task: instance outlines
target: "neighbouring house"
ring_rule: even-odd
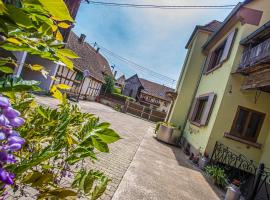
[[[50,78],[55,76],[59,66],[60,65],[56,63],[46,59],[44,59],[34,55],[27,54],[27,52],[11,52],[15,55],[18,65],[18,67],[14,69],[14,76],[19,77],[20,75],[23,79],[28,80],[35,80],[40,81],[40,83],[39,87],[45,91],[45,93],[49,91],[54,81]],[[78,0],[74,1],[75,0],[63,0],[66,4],[71,16],[75,19],[79,8],[81,4],[82,1]],[[31,69],[24,67],[25,62],[26,63],[31,64],[39,64],[43,66],[45,70],[49,72],[47,78],[40,73],[41,72],[32,71]],[[61,30],[63,36],[65,42],[68,38],[71,30],[74,26],[72,25],[70,28]]]
[[[76,53],[80,58],[76,59],[73,59],[74,66],[74,70],[71,70],[64,66],[60,66],[56,74],[56,79],[58,79],[57,83],[62,83],[71,86],[71,90],[67,91],[70,96],[78,96],[79,92],[81,98],[90,100],[94,100],[100,93],[102,85],[105,83],[104,76],[108,75],[109,76],[113,76],[110,66],[108,62],[98,51],[85,41],[86,36],[82,34],[79,38],[72,30],[68,39],[66,47]],[[90,76],[85,78],[83,74],[86,69],[90,72]]]
[[[214,152],[218,151],[220,158],[224,155],[232,157],[226,157],[222,162],[226,162],[234,156],[236,161],[229,164],[243,171],[247,171],[238,162],[249,162],[249,167],[258,163],[263,163],[270,168],[270,161],[269,157],[270,149],[270,20],[270,0],[247,0],[242,3],[239,3],[222,23],[214,21],[204,26],[197,26],[191,36],[186,46],[188,51],[177,86],[177,91],[178,95],[171,113],[168,117],[170,122],[178,126],[182,126],[182,141],[186,151],[195,155],[199,153],[207,153],[216,159]],[[222,144],[225,148],[223,149],[217,144]]]
[[[136,74],[125,81],[125,86],[123,90],[123,94],[127,96],[131,97],[135,99],[141,104],[149,107],[162,112],[168,112],[170,108],[171,103],[171,99],[166,95],[167,92],[171,92],[175,91],[173,89],[163,85],[149,81],[145,79],[139,78],[137,74]]]
[[[117,80],[116,79],[115,86],[121,89],[122,91],[125,86],[125,82],[126,80],[125,75],[120,76]]]

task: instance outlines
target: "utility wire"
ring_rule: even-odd
[[[106,6],[115,7],[124,7],[137,8],[141,8],[160,9],[231,9],[235,7],[237,5],[228,4],[230,5],[165,5],[147,4],[141,4],[125,3],[107,2],[99,1],[95,1],[89,0],[89,4],[96,5]]]
[[[140,65],[119,55],[109,50],[104,47],[99,45],[96,43],[95,42],[95,46],[99,47],[102,52],[108,56],[110,56],[114,57],[123,62],[127,63],[129,65],[125,65],[129,68],[130,68],[135,71],[138,72],[138,71],[153,77],[154,78],[161,80],[162,80],[162,82],[172,85],[174,85],[176,82],[177,81],[169,77],[158,73],[154,71]]]

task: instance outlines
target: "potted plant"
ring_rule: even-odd
[[[199,163],[199,168],[202,169],[204,169],[207,165],[209,162],[209,155],[205,152],[203,156],[200,157],[199,161],[198,165]]]
[[[218,167],[219,166],[212,165],[210,166],[206,166],[205,169],[206,174],[210,177],[214,184],[221,188],[225,188],[228,184],[228,182],[227,175],[226,175],[224,170],[223,169]]]
[[[173,134],[176,127],[170,123],[160,122],[158,123],[157,123],[155,131],[157,139],[164,142],[171,144],[176,144],[176,139]]]
[[[225,200],[239,200],[241,195],[240,187],[240,183],[242,183],[238,180],[234,179],[232,183],[231,182],[230,186],[227,187],[227,191],[226,193]]]

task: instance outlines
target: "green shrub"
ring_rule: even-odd
[[[135,101],[136,101],[134,98],[126,96],[122,94],[114,93],[112,93],[112,97],[113,96],[121,98],[126,101],[126,100]]]
[[[105,80],[105,84],[102,85],[102,91],[106,94],[111,94],[113,92],[115,83],[114,78],[108,75],[107,74],[104,78]]]
[[[207,175],[211,177],[216,185],[222,188],[223,188],[228,185],[228,181],[227,176],[225,173],[224,169],[218,167],[213,165],[209,166],[206,166],[205,169],[205,173],[206,171]]]
[[[117,87],[114,87],[113,89],[113,93],[117,94],[121,94],[121,89]]]
[[[65,198],[72,196],[78,196],[79,194],[92,200],[98,199],[104,192],[110,180],[103,172],[91,169],[84,164],[87,162],[93,162],[97,160],[96,153],[99,152],[109,153],[109,148],[108,144],[115,142],[121,138],[115,131],[110,128],[110,124],[106,122],[100,122],[99,118],[89,113],[85,113],[81,112],[78,106],[70,103],[66,99],[56,108],[45,107],[37,105],[32,97],[28,94],[21,94],[12,99],[13,106],[22,113],[22,117],[26,120],[24,125],[17,130],[26,141],[26,145],[18,154],[20,158],[18,162],[9,166],[9,170],[16,175],[16,183],[22,191],[24,187],[29,186],[37,190],[39,199],[45,199],[52,197],[56,199],[65,193]],[[61,187],[58,183],[67,176],[72,176],[70,185],[66,188]]]

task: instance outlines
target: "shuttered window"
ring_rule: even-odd
[[[209,120],[214,103],[216,96],[214,93],[208,93],[210,94],[205,94],[200,96],[195,99],[190,113],[190,118],[189,116],[191,123],[192,123],[198,126],[206,126]]]
[[[265,116],[265,114],[254,110],[240,106],[239,106],[231,129],[230,134],[237,137],[248,141],[255,142],[256,142],[258,136]]]
[[[207,73],[211,72],[212,71],[221,66],[223,62],[224,62],[229,58],[232,46],[233,46],[233,42],[237,32],[237,28],[236,30],[232,31],[227,37],[216,49],[209,53],[206,63],[204,72]]]

